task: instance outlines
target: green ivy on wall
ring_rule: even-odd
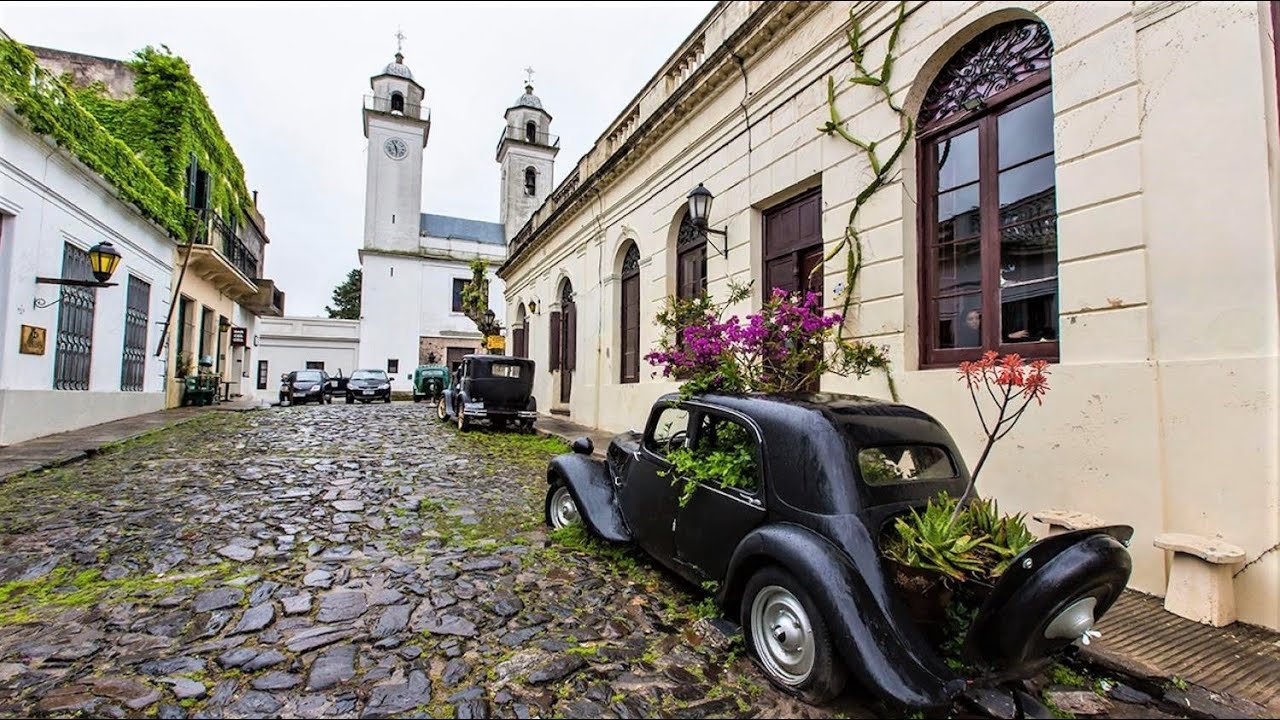
[[[10,101],[32,131],[49,137],[117,188],[121,196],[176,237],[186,239],[196,218],[186,209],[187,170],[192,153],[211,179],[210,206],[219,214],[238,223],[251,212],[252,202],[244,180],[244,169],[226,139],[187,63],[164,47],[140,49],[128,63],[134,74],[135,95],[121,99],[108,97],[101,84],[76,89],[38,65],[35,55],[13,40],[0,38],[0,94]]]
[[[0,92],[34,133],[48,137],[114,186],[125,200],[133,204],[146,217],[156,222],[176,237],[186,237],[194,218],[187,212],[181,192],[164,182],[142,161],[131,147],[107,131],[94,115],[84,108],[65,84],[37,65],[35,56],[23,46],[8,39],[0,38]]]

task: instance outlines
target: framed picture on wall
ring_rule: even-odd
[[[26,325],[22,325],[20,336],[20,353],[25,354],[44,355],[46,346],[46,329],[42,327],[38,327]]]

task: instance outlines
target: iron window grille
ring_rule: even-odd
[[[87,391],[89,387],[92,350],[92,341],[96,299],[94,288],[63,285],[61,291],[55,356],[54,389]],[[66,242],[64,249],[62,277],[66,279],[90,281],[94,280],[88,252]]]
[[[121,391],[143,392],[144,383],[147,331],[147,325],[149,314],[150,284],[130,274],[128,285],[124,331],[124,341],[121,378]]]

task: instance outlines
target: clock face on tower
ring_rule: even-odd
[[[405,141],[399,138],[388,138],[384,144],[384,149],[387,155],[392,158],[398,160],[403,159],[408,154],[408,147]]]

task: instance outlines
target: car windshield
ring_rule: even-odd
[[[320,382],[322,378],[320,371],[311,370],[299,371],[295,373],[295,381],[310,382]]]
[[[358,370],[353,372],[350,378],[352,380],[385,380],[387,376],[385,372],[380,370],[373,371],[369,370]]]

